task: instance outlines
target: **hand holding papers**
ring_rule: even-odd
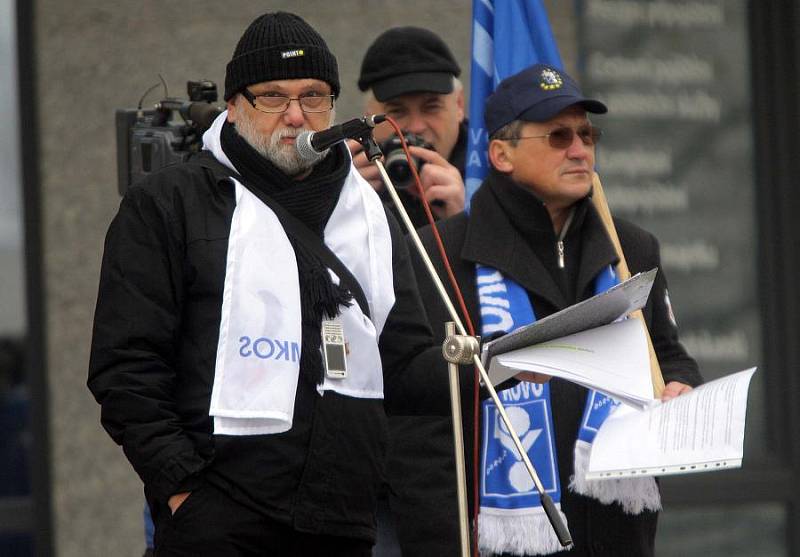
[[[591,447],[586,479],[595,480],[634,476],[667,475],[716,470],[741,466],[747,393],[755,368],[724,377],[663,403],[654,399],[646,332],[639,319],[620,320],[625,315],[644,306],[656,273],[656,269],[637,275],[607,291],[486,344],[482,354],[483,362],[489,361],[489,377],[495,385],[522,371],[535,372],[565,379],[605,394],[623,403],[614,410],[599,429]]]
[[[657,269],[640,274],[602,293],[488,343],[484,346],[482,356],[484,364],[489,361],[489,377],[495,385],[513,376],[519,371],[530,371],[563,378],[610,395],[627,403],[641,408],[653,400],[653,386],[650,374],[646,334],[640,320],[615,321],[644,306],[652,286]]]
[[[601,479],[628,476],[682,474],[740,467],[742,462],[746,406],[748,390],[755,368],[751,368],[702,385],[690,392],[663,403],[658,401],[643,412],[621,405],[608,417],[599,430],[592,446],[587,479]]]

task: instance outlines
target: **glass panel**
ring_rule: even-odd
[[[661,557],[684,557],[688,555],[701,555],[705,557],[785,557],[789,554],[785,548],[787,512],[781,504],[755,504],[750,503],[746,507],[712,506],[700,508],[672,507],[660,516],[655,553]]]
[[[757,294],[754,181],[746,4],[743,0],[672,2],[584,0],[579,11],[579,57],[584,91],[608,104],[609,115],[594,118],[605,131],[597,156],[598,170],[613,213],[642,225],[660,239],[663,267],[669,281],[669,291],[685,346],[699,360],[704,376],[709,380],[756,365],[761,361],[761,325]],[[746,457],[766,457],[763,369],[753,378],[748,413]]]
[[[23,226],[23,206],[21,200],[21,187],[17,82],[16,62],[15,3],[10,0],[0,0],[0,98],[5,100],[0,105],[0,150],[0,268],[0,387],[0,555],[11,557],[33,555],[33,548],[30,524],[19,525],[14,519],[30,509],[31,498],[30,463],[31,434],[28,420],[29,394],[26,383],[24,353],[26,329],[25,302]]]

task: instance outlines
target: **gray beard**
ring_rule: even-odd
[[[285,137],[295,137],[305,131],[314,131],[303,128],[290,128],[284,127],[276,128],[270,136],[264,136],[257,131],[255,124],[246,112],[242,105],[237,103],[236,108],[236,119],[235,126],[238,133],[250,146],[288,176],[296,176],[308,172],[319,160],[308,160],[300,156],[295,145],[281,143],[281,139]],[[334,119],[334,114],[332,110],[331,115],[331,123]]]

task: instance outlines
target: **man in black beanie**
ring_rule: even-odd
[[[365,92],[365,114],[384,113],[396,120],[406,135],[410,133],[426,142],[430,147],[412,146],[409,151],[421,162],[420,177],[424,193],[436,218],[452,216],[463,210],[465,197],[463,179],[467,137],[464,94],[462,84],[458,79],[460,69],[451,51],[440,37],[428,29],[408,26],[391,28],[376,38],[364,55],[358,85],[360,90]],[[394,208],[376,168],[366,158],[359,143],[351,142],[350,146],[354,156],[354,164],[394,212]],[[414,185],[394,183],[412,221],[418,228],[428,223]],[[394,136],[394,129],[386,122],[376,127],[375,138],[381,143]]]
[[[368,556],[374,541],[376,492],[383,478],[387,412],[449,412],[449,397],[444,362],[425,319],[403,234],[370,186],[353,167],[346,146],[340,143],[314,161],[299,155],[295,143],[298,133],[329,128],[340,87],[336,60],[319,34],[297,15],[271,12],[256,19],[243,34],[227,67],[224,97],[228,106],[204,135],[204,151],[189,161],[158,170],[127,190],[106,238],[95,317],[88,385],[102,408],[102,425],[123,450],[141,479],[155,526],[155,553],[160,556],[336,556]],[[464,394],[473,388],[465,379]]]

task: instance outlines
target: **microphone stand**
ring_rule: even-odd
[[[488,391],[539,494],[543,509],[561,545],[566,548],[572,545],[571,536],[552,499],[546,492],[511,422],[483,365],[476,349],[463,351],[463,359],[455,357],[453,363],[473,363],[478,370],[482,381]],[[429,273],[459,335],[473,340],[473,349],[477,347],[477,339],[469,336],[438,275],[414,227],[380,158],[382,153],[373,137],[371,129],[355,139],[363,146],[368,160],[375,164],[413,242]],[[457,374],[451,373],[451,404],[453,409],[454,429],[461,433],[460,399],[457,382],[454,389],[453,380],[458,381]],[[456,452],[457,474],[460,478],[464,477],[464,461],[463,450],[458,450],[459,444],[456,440]],[[448,355],[461,351],[453,348],[455,339],[451,336],[443,345],[443,355],[450,362]],[[466,509],[466,495],[463,480],[459,482],[459,509]],[[462,530],[465,528],[466,516],[461,516]],[[464,552],[464,537],[462,533],[462,553]]]

